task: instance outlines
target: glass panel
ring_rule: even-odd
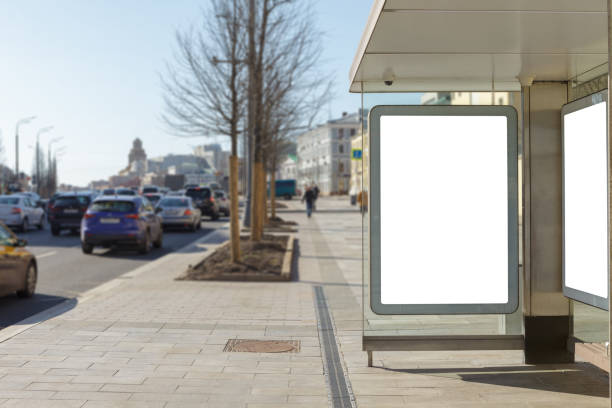
[[[579,341],[589,343],[603,343],[608,341],[609,312],[574,300],[570,300],[570,310],[572,321],[572,335]],[[603,64],[571,80],[568,87],[568,102],[574,101],[588,95],[607,89],[608,83],[607,64]]]
[[[378,105],[418,105],[424,103],[442,104],[481,105],[497,104],[500,99],[516,108],[520,119],[520,93],[501,93],[441,92],[437,93],[362,93],[362,111],[364,115],[361,143],[363,154],[361,177],[362,176],[363,221],[362,225],[363,259],[363,336],[392,336],[413,335],[417,336],[446,335],[519,335],[523,333],[522,320],[522,308],[509,315],[498,314],[482,315],[378,315],[372,312],[370,298],[370,227],[367,209],[369,205],[369,162],[368,123],[367,116],[372,107]],[[519,294],[519,305],[522,305],[522,284]],[[522,267],[519,271],[519,282],[522,282]],[[519,158],[519,184],[521,179],[521,167]],[[519,263],[522,264],[522,253],[519,253]],[[523,242],[519,241],[519,249]],[[521,235],[519,230],[519,240]]]

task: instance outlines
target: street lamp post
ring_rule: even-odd
[[[66,153],[65,150],[66,148],[67,147],[63,146],[56,150],[56,151],[54,155],[53,166],[53,174],[54,174],[57,185],[59,186],[59,180],[57,170],[57,158],[62,156]]]
[[[53,190],[52,182],[54,174],[53,175],[52,163],[52,159],[51,148],[53,144],[63,139],[62,135],[61,137],[56,137],[51,139],[48,144],[48,168],[47,187],[49,191],[48,192],[50,196],[55,191],[51,191]]]
[[[37,132],[36,143],[36,191],[39,196],[40,194],[40,166],[40,146],[39,139],[41,134],[51,131],[53,128],[53,126],[49,126],[42,128]]]
[[[16,125],[15,136],[15,175],[18,182],[19,180],[19,127],[24,124],[28,124],[29,123],[37,117],[35,116],[29,116],[31,117],[24,118],[18,121]]]

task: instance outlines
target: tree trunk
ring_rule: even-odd
[[[265,188],[264,201],[264,205],[265,205],[263,213],[264,217],[264,225],[269,225],[268,207],[269,205],[268,204],[269,200],[268,199],[271,192],[269,193],[268,187],[266,174],[264,172],[264,184]],[[270,184],[270,189],[272,188]]]
[[[240,251],[240,237],[239,214],[238,181],[238,158],[235,154],[229,157],[230,163],[230,225],[231,247],[231,260],[233,263],[240,262],[241,258]]]
[[[251,227],[251,241],[261,241],[263,234],[263,219],[261,215],[262,209],[262,198],[263,196],[262,191],[266,188],[261,184],[262,179],[261,175],[264,171],[262,162],[258,161],[253,163],[254,170],[253,173],[252,209],[251,214],[252,214]]]
[[[275,183],[276,179],[274,170],[272,170],[270,174],[270,192],[271,214],[271,218],[274,219],[276,218],[276,200]],[[275,168],[275,166],[272,167]]]
[[[263,164],[260,175],[260,185],[262,186],[261,193],[261,202],[260,213],[262,229],[267,223],[267,196],[268,196],[267,192],[266,173],[265,167]]]

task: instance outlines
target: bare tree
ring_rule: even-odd
[[[240,125],[244,112],[244,61],[245,57],[244,0],[212,0],[209,9],[203,12],[204,19],[199,30],[192,29],[183,33],[177,32],[178,51],[173,65],[168,65],[166,76],[161,78],[164,92],[165,111],[162,117],[172,132],[184,137],[199,137],[213,134],[230,136],[231,142],[230,171],[230,224],[232,248],[231,254],[233,263],[240,260],[240,243],[238,209],[238,137],[241,132]]]
[[[265,167],[271,175],[270,191],[274,192],[274,176],[280,155],[286,152],[285,146],[298,130],[310,126],[323,105],[330,97],[331,81],[325,79],[326,75],[318,70],[321,54],[320,33],[316,31],[312,11],[312,2],[304,0],[258,0],[258,9],[254,15],[258,18],[256,52],[249,53],[249,67],[253,67],[251,79],[253,84],[249,101],[253,103],[251,130],[253,135],[254,167],[253,185],[255,191],[252,210],[254,221],[252,225],[252,239],[257,241],[261,237],[264,221],[267,217],[266,202]],[[254,46],[253,41],[249,41],[249,49]],[[272,206],[274,209],[274,194],[272,193]],[[249,0],[252,6],[256,0]],[[251,33],[249,39],[255,38]],[[251,28],[252,21],[248,20]]]

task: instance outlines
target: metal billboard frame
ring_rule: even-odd
[[[565,281],[565,139],[564,116],[566,115],[600,103],[608,103],[608,89],[603,90],[586,96],[566,104],[561,108],[561,124],[562,134],[561,138],[562,152],[562,219],[562,289],[563,295],[573,300],[605,310],[609,310],[609,299],[566,286]],[[608,210],[608,247],[608,259],[609,261],[610,244],[610,231],[609,227],[610,223],[610,216]],[[610,265],[608,260],[608,284],[607,293],[609,293],[610,279]],[[608,136],[606,139],[607,150],[611,149],[608,143]],[[610,181],[607,175],[607,182],[608,190]],[[608,192],[608,209],[610,205]],[[609,117],[606,114],[606,123]],[[603,152],[607,155],[609,153]]]
[[[370,307],[373,312],[380,315],[410,315],[501,314],[510,314],[517,310],[519,303],[519,259],[518,236],[518,120],[516,110],[510,106],[418,105],[377,105],[370,112],[370,192]],[[381,299],[381,260],[380,167],[380,116],[505,116],[507,120],[507,150],[508,216],[508,303],[499,304],[382,304]]]

